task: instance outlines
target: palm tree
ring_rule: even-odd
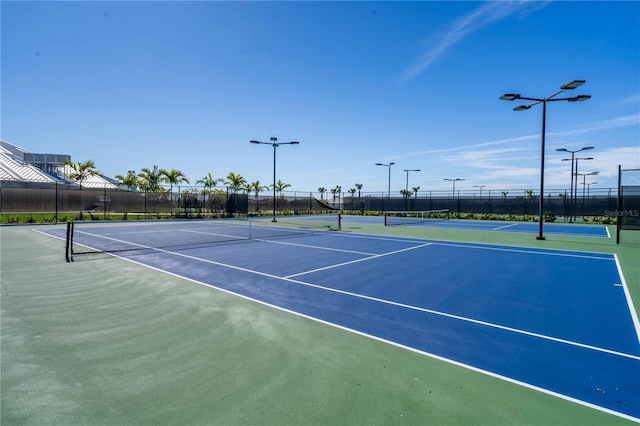
[[[162,177],[159,169],[157,165],[153,165],[153,169],[146,168],[142,168],[140,173],[138,174],[139,180],[139,186],[146,192],[162,192],[162,188],[160,186],[161,179]]]
[[[361,197],[361,190],[363,186],[364,185],[360,183],[356,183],[355,186],[358,191],[358,199],[362,198]]]
[[[282,193],[286,187],[291,187],[291,184],[284,183],[280,180],[278,180],[275,187],[276,191],[280,193],[280,196],[282,196]]]
[[[257,199],[261,191],[268,189],[268,186],[264,186],[260,184],[260,181],[255,181],[249,184],[248,183],[247,189],[249,192],[253,192],[256,198]]]
[[[258,200],[259,194],[261,191],[269,189],[268,188],[268,186],[265,186],[261,185],[259,180],[251,183],[247,185],[247,192],[253,192],[255,196],[256,202],[256,213],[259,209]]]
[[[201,184],[206,188],[202,191],[204,198],[204,204],[206,210],[206,198],[207,194],[212,192],[212,188],[215,187],[217,182],[222,182],[222,179],[215,179],[209,171],[207,176],[197,181],[196,180],[196,184]],[[213,204],[211,204],[212,209],[213,211]]]
[[[165,182],[170,184],[170,195],[169,197],[170,201],[171,213],[173,208],[173,186],[174,184],[178,185],[183,182],[188,183],[190,182],[186,177],[181,171],[174,169],[168,170],[164,169],[160,169],[159,172],[161,181]]]
[[[327,191],[327,189],[323,187],[319,187],[318,189],[318,193],[319,192],[321,196],[321,200],[323,200],[324,193],[328,192]]]
[[[236,194],[240,189],[246,188],[246,179],[240,175],[233,172],[229,172],[226,179],[228,179],[223,183],[227,184]]]
[[[170,184],[170,190],[172,194],[173,185],[175,184],[177,185],[181,183],[190,183],[186,177],[181,171],[174,169],[169,170],[163,169],[159,169],[159,173],[161,177],[160,180]]]
[[[333,195],[333,203],[335,204],[336,193],[337,195],[338,193],[338,197],[341,192],[341,186],[337,185],[336,187],[331,190],[331,191]]]
[[[412,189],[414,194],[414,198],[417,199],[418,195],[418,192],[420,188],[420,186],[416,186],[418,187],[413,187]]]
[[[354,195],[357,190],[354,188],[352,188],[347,191],[351,194],[351,199],[352,209],[354,209]]]
[[[88,160],[82,163],[75,163],[68,159],[64,161],[64,165],[71,167],[71,172],[67,177],[71,180],[79,182],[81,189],[82,187],[82,182],[91,176],[98,174],[98,173],[95,169],[95,164],[92,160]]]
[[[139,181],[137,176],[134,171],[130,170],[126,176],[120,175],[116,175],[115,178],[120,184],[126,186],[130,190],[135,190],[139,185]]]
[[[356,183],[355,186],[358,191],[358,200],[361,211],[363,210],[363,204],[361,200],[361,190],[363,186],[364,185],[360,183]]]
[[[217,182],[221,182],[223,180],[221,179],[214,179],[211,173],[209,172],[205,177],[197,181],[196,180],[196,184],[202,184],[206,189],[210,190],[214,187],[215,187]]]

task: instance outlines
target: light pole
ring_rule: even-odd
[[[578,169],[579,161],[582,160],[592,160],[595,158],[591,157],[578,157],[576,158],[575,159],[575,173],[574,171],[575,178],[575,182],[574,203],[574,209],[576,205],[577,207],[577,203],[578,177],[579,176]],[[576,219],[576,215],[574,210],[573,220],[575,221]]]
[[[455,197],[455,182],[458,181],[463,181],[466,179],[456,178],[453,179],[445,178],[442,180],[449,181],[453,182],[453,187],[452,192],[454,199]]]
[[[446,178],[442,179],[446,181],[450,181],[453,183],[452,196],[452,201],[455,201],[455,185],[456,181],[463,181],[466,179],[456,178],[452,179]],[[456,211],[458,214],[459,217],[459,207],[457,202],[456,205]]]
[[[585,188],[587,184],[586,183],[586,176],[590,176],[599,175],[599,172],[595,171],[594,172],[586,173],[577,173],[576,171],[576,180],[577,182],[578,176],[583,176],[583,180],[582,185],[583,185],[582,198],[582,206],[584,211],[585,203]],[[577,189],[576,187],[576,191],[577,193]]]
[[[394,162],[391,162],[387,164],[379,163],[375,163],[375,165],[379,166],[383,166],[388,167],[388,193],[387,198],[390,198],[390,174],[391,166],[395,164]]]
[[[480,200],[482,197],[482,190],[485,186],[486,188],[486,185],[474,185],[474,187],[480,188]]]
[[[543,107],[542,120],[541,155],[540,189],[539,212],[539,234],[536,238],[539,240],[544,240],[543,232],[544,196],[544,171],[545,149],[546,119],[546,108],[547,102],[558,101],[566,101],[570,102],[583,101],[591,98],[591,95],[578,95],[573,97],[561,98],[556,98],[556,96],[568,90],[572,90],[584,84],[586,80],[574,80],[561,86],[560,90],[545,98],[539,98],[525,97],[518,94],[505,94],[500,97],[501,100],[505,100],[512,101],[518,99],[534,101],[533,103],[525,105],[521,105],[514,108],[515,111],[523,111],[529,109],[533,106],[542,103]]]
[[[404,171],[406,174],[406,179],[405,192],[408,193],[408,178],[409,172],[419,172],[422,170],[418,169],[405,169]]]
[[[276,137],[271,137],[270,140],[272,142],[263,142],[252,140],[251,139],[250,143],[255,144],[262,144],[269,145],[273,146],[273,218],[272,222],[277,222],[276,217],[276,148],[281,145],[296,145],[300,143],[297,141],[286,142],[282,143],[278,143]]]
[[[598,182],[590,182],[588,183],[583,183],[583,185],[586,185],[587,189],[587,204],[591,204],[589,203],[590,197],[590,186],[596,184],[598,184]]]
[[[574,203],[575,198],[574,197],[574,187],[575,185],[575,191],[577,194],[577,181],[574,185],[574,176],[575,172],[574,169],[574,165],[575,153],[587,150],[590,150],[594,148],[593,146],[589,146],[576,150],[570,150],[563,148],[556,149],[556,151],[561,152],[566,152],[571,153],[571,171],[570,194],[570,224],[573,220],[573,210],[575,206]],[[562,159],[562,161],[569,161],[569,159]]]

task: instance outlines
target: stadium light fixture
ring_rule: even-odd
[[[585,80],[574,80],[561,86],[561,89],[566,90],[572,90],[580,86],[586,82]]]
[[[390,176],[391,166],[395,164],[394,162],[391,162],[387,164],[379,163],[375,163],[375,165],[379,166],[383,166],[388,167],[388,193],[387,198],[390,198]]]
[[[564,152],[571,153],[571,159],[563,159],[560,161],[571,161],[571,171],[570,194],[570,210],[569,214],[570,218],[569,223],[573,222],[573,219],[577,194],[577,178],[575,178],[575,185],[574,182],[574,178],[576,171],[574,171],[574,167],[575,153],[588,150],[594,149],[594,146],[587,146],[577,150],[571,150],[564,148],[555,149],[559,152]]]
[[[576,171],[576,179],[577,181],[577,176],[583,176],[583,180],[582,185],[583,185],[582,198],[583,209],[584,209],[585,201],[585,188],[587,184],[586,181],[586,176],[592,176],[599,175],[599,171],[592,171],[594,172],[586,173],[577,173]]]
[[[277,222],[276,215],[276,150],[278,146],[283,145],[295,145],[299,144],[299,141],[283,142],[278,142],[276,137],[271,137],[270,140],[272,142],[264,142],[253,140],[250,141],[250,143],[255,144],[260,144],[269,145],[273,146],[273,218],[272,222]]]
[[[448,179],[450,178],[445,178],[442,180],[449,181],[453,182],[453,188],[452,190],[453,196],[455,199],[455,185],[456,181],[465,181],[465,179],[460,178]]]
[[[582,160],[592,160],[595,158],[591,157],[576,157],[575,160],[575,169],[574,173],[575,177],[575,193],[574,206],[577,205],[578,176],[581,175],[578,173],[578,169],[579,161]],[[574,223],[577,218],[575,210],[574,211],[573,215],[573,219]]]
[[[536,238],[539,240],[544,240],[543,230],[544,216],[544,170],[545,148],[546,122],[546,107],[548,102],[559,101],[567,101],[571,102],[582,101],[592,98],[590,95],[579,95],[572,97],[566,97],[558,98],[556,96],[566,91],[575,89],[585,83],[585,80],[574,80],[561,86],[560,90],[545,98],[539,98],[527,97],[516,94],[504,94],[498,99],[503,100],[512,101],[518,99],[533,101],[531,104],[517,106],[514,110],[519,111],[527,110],[536,105],[541,103],[543,105],[542,118],[541,156],[540,188],[539,205],[539,232]]]
[[[482,197],[482,191],[485,186],[486,188],[486,185],[474,185],[474,187],[479,188],[480,192],[480,200]]]
[[[404,169],[405,174],[406,172],[406,177],[405,192],[408,193],[408,180],[409,172],[419,172],[422,170],[420,169]]]

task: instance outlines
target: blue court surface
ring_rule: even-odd
[[[610,254],[547,250],[466,243],[456,243],[331,232],[262,239],[257,226],[252,239],[206,244],[180,245],[151,249],[148,240],[167,233],[233,235],[233,228],[217,221],[204,221],[189,229],[155,227],[113,236],[98,236],[97,240],[129,244],[137,250],[117,252],[119,257],[309,318],[338,327],[626,418],[640,421],[640,325],[616,257]]]
[[[401,220],[396,219],[395,223],[400,223],[392,226],[413,226],[435,228],[453,229],[479,231],[491,231],[525,233],[537,234],[539,231],[539,222],[498,221],[455,219],[446,220],[444,219],[430,219],[422,221],[415,219],[406,219],[406,223],[403,225]],[[603,225],[593,225],[562,223],[544,223],[543,228],[544,234],[555,235],[582,236],[611,238],[610,237],[607,227]],[[384,217],[368,216],[343,216],[343,223],[354,225],[361,224],[384,225]]]

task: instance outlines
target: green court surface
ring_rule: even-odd
[[[1,226],[1,425],[127,425],[131,424],[206,425],[612,425],[633,424],[628,420],[494,377],[252,301],[108,255],[99,255],[72,263],[64,262],[64,242],[33,230],[54,226]],[[343,231],[461,241],[617,254],[636,308],[640,311],[640,232],[623,232],[622,244],[616,246],[614,238],[548,236],[546,241],[536,241],[535,235],[471,231],[355,225]]]

